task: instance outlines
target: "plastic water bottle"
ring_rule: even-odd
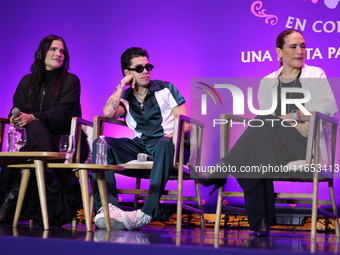
[[[16,147],[16,136],[17,136],[15,127],[11,126],[9,129],[9,130],[7,134],[7,152],[16,152],[18,151]]]
[[[96,164],[105,165],[107,165],[107,143],[105,139],[105,136],[101,135],[97,141],[96,146]]]

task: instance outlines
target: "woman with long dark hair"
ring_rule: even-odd
[[[69,53],[65,41],[61,36],[49,35],[42,39],[35,55],[34,61],[31,67],[31,73],[24,76],[21,80],[15,92],[13,99],[13,106],[9,115],[10,125],[24,127],[27,134],[27,141],[20,151],[59,151],[59,141],[62,134],[69,134],[72,117],[81,117],[80,92],[80,82],[77,76],[68,72],[70,60]],[[54,171],[50,169],[46,171],[47,196],[50,225],[60,226],[70,221],[75,214],[77,207],[81,202],[79,191],[79,185],[77,179],[72,171]],[[0,181],[0,199],[0,221],[8,222],[12,220],[10,212],[14,210],[16,197],[19,185],[20,173],[4,169]],[[35,220],[39,223],[41,219],[40,206],[37,194],[36,185],[30,185],[25,199],[25,203],[21,214]],[[86,160],[89,150],[85,134],[83,134],[82,163]],[[12,116],[12,111],[15,107],[19,116]]]

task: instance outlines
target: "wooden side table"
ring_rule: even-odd
[[[0,161],[6,163],[21,162],[26,161],[27,163],[34,162],[33,167],[35,170],[36,176],[42,215],[43,221],[44,229],[49,229],[48,215],[47,211],[46,192],[45,193],[46,188],[44,174],[44,160],[58,159],[65,158],[65,154],[58,152],[45,152],[37,151],[35,152],[0,152]],[[20,185],[17,204],[16,207],[13,225],[13,227],[16,227],[18,222],[22,206],[31,172],[31,169],[25,168],[25,164],[20,165],[23,169]],[[10,165],[7,166],[10,167]]]
[[[63,170],[70,169],[74,171],[79,173],[79,177],[81,189],[82,199],[84,210],[85,216],[85,220],[87,231],[91,231],[92,219],[92,209],[90,205],[89,189],[88,182],[88,170],[96,173],[97,177],[98,187],[100,194],[102,205],[104,212],[107,230],[111,229],[110,219],[109,215],[107,192],[105,176],[105,171],[122,171],[125,169],[123,167],[115,165],[101,165],[95,164],[73,163],[48,163],[46,164],[42,163],[42,167],[46,166],[45,167],[57,170]],[[30,173],[30,169],[37,169],[37,165],[34,160],[34,164],[12,164],[7,167],[12,168],[20,168],[24,169],[20,186],[19,194],[15,216],[13,224],[13,228],[17,226],[18,221],[23,202],[23,200],[27,187]],[[44,201],[40,200],[42,209],[46,210],[46,224],[43,215],[44,228],[48,230],[48,221],[46,201],[46,195],[44,191]],[[38,182],[43,183],[43,190],[45,190],[45,186],[44,175],[42,177]],[[20,192],[23,187],[23,193],[21,198],[20,196]],[[64,158],[65,155],[61,153],[58,153],[63,155]],[[0,154],[0,161],[1,159],[1,153]],[[38,175],[37,177],[37,183],[38,181]],[[40,185],[38,184],[38,190]],[[44,170],[43,168],[42,174]],[[40,190],[39,193],[40,196]]]

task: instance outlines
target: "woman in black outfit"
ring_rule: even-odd
[[[20,151],[59,151],[59,142],[61,134],[69,134],[72,117],[81,117],[80,92],[80,82],[77,76],[68,72],[70,59],[66,44],[62,37],[54,35],[48,35],[41,41],[38,49],[35,53],[35,58],[31,68],[31,73],[24,76],[21,80],[14,94],[12,109],[17,108],[21,111],[17,118],[9,114],[10,125],[25,127],[27,135],[27,141]],[[69,222],[75,214],[77,207],[81,202],[78,180],[72,171],[54,171],[50,169],[46,171],[48,211],[51,225],[60,226]],[[15,208],[15,201],[17,196],[20,177],[20,171],[9,170],[4,168],[0,181],[0,221],[7,222],[12,220],[12,213]],[[35,181],[33,177],[27,192],[21,215],[26,216],[41,223],[41,214]],[[87,159],[89,151],[85,133],[82,134],[82,163]]]

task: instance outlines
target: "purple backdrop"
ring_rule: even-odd
[[[127,48],[133,46],[141,46],[149,51],[151,63],[155,65],[152,78],[165,80],[173,82],[190,102],[190,78],[260,78],[273,71],[279,66],[275,51],[275,38],[285,28],[296,28],[302,31],[305,37],[310,54],[308,64],[322,67],[330,78],[338,78],[340,51],[340,23],[339,19],[340,5],[339,0],[270,0],[256,1],[252,0],[234,1],[217,0],[211,1],[178,0],[168,1],[145,0],[141,1],[130,0],[124,3],[120,1],[100,0],[95,2],[78,0],[70,1],[63,0],[59,1],[38,0],[30,1],[19,0],[1,2],[1,59],[0,68],[1,72],[0,89],[2,98],[0,112],[0,116],[6,117],[10,109],[12,96],[21,77],[28,72],[36,49],[40,40],[45,36],[53,33],[64,37],[70,52],[71,60],[71,71],[79,76],[82,86],[82,96],[83,118],[92,119],[94,115],[102,115],[102,106],[121,78],[119,59],[122,52]],[[204,164],[209,165],[216,161],[216,144],[209,143],[209,127],[205,131],[204,152]],[[211,188],[203,188],[203,198],[206,202],[206,211],[214,211],[216,197],[207,195]],[[339,85],[331,84],[336,97],[340,98]],[[288,185],[284,189],[291,189]],[[340,192],[337,187],[338,198]]]

